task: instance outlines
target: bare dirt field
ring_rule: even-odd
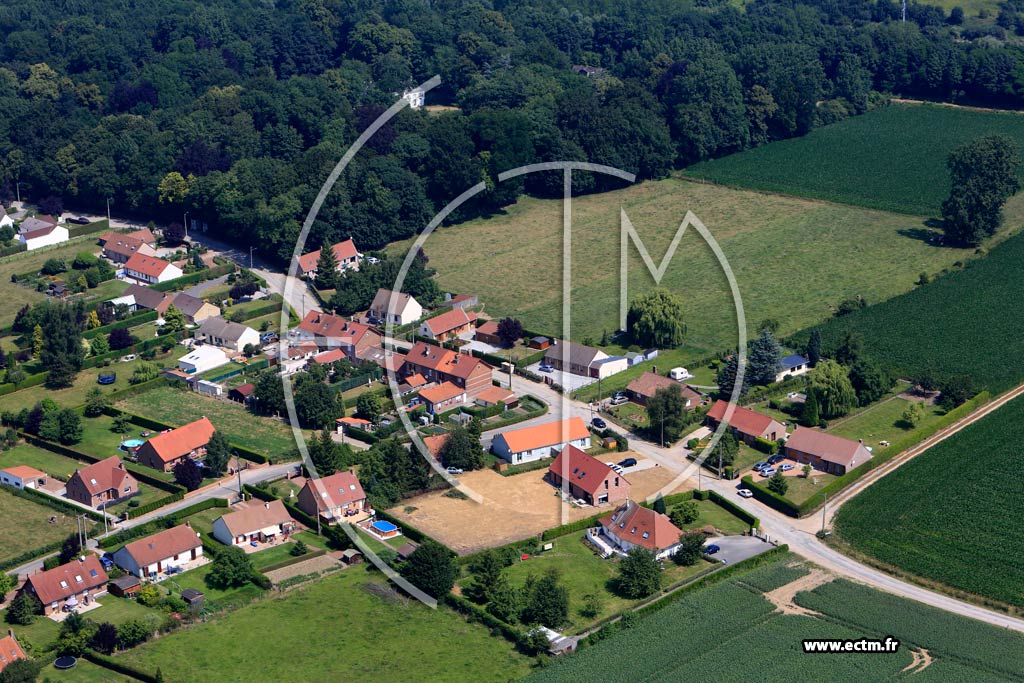
[[[459,554],[468,554],[490,547],[494,547],[539,534],[544,530],[593,515],[605,510],[611,512],[612,506],[568,508],[568,519],[561,519],[562,505],[555,488],[544,480],[546,469],[505,477],[491,470],[468,472],[459,479],[484,497],[484,504],[444,496],[440,491],[409,500],[389,512],[445,544]],[[631,487],[631,498],[642,501],[670,482],[675,474],[662,467],[656,466],[627,474]],[[621,453],[622,457],[641,457],[634,453]],[[676,490],[683,491],[693,487],[685,484]]]

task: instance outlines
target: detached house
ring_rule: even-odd
[[[161,317],[173,301],[172,295],[152,289],[145,285],[131,284],[121,296],[104,302],[107,307],[114,308],[120,305],[126,306],[129,313],[142,309],[157,311]]]
[[[42,488],[46,486],[49,480],[49,475],[46,473],[31,467],[22,465],[18,465],[0,470],[0,485],[10,486],[14,488],[23,489],[27,488],[34,489]]]
[[[202,340],[209,344],[226,349],[231,352],[241,353],[247,344],[258,348],[260,344],[260,336],[258,331],[243,324],[226,320],[218,315],[203,320],[193,334],[194,338]]]
[[[473,400],[482,392],[492,385],[492,367],[485,362],[468,354],[464,354],[420,341],[416,343],[405,357],[399,371],[403,378],[419,374],[429,383],[441,384],[445,382],[450,382],[466,391],[467,400]]]
[[[476,312],[468,312],[461,308],[454,308],[447,312],[423,322],[419,329],[419,335],[426,338],[442,342],[471,333],[475,330]]]
[[[214,538],[226,545],[244,545],[252,541],[265,542],[276,538],[281,534],[286,534],[293,530],[294,524],[281,499],[268,502],[255,502],[247,508],[228,513],[214,521],[212,530]]]
[[[809,464],[816,469],[836,475],[843,475],[868,461],[873,456],[862,441],[855,441],[805,427],[798,427],[787,440],[784,449],[785,456],[799,463]]]
[[[379,288],[368,310],[368,315],[385,323],[390,322],[398,326],[409,324],[419,320],[423,314],[422,306],[410,294]]]
[[[559,451],[571,445],[584,450],[591,448],[590,432],[581,418],[573,417],[566,420],[551,422],[504,432],[494,437],[491,449],[493,453],[514,465],[530,462],[553,456],[555,451]]]
[[[618,502],[629,498],[630,485],[624,476],[617,473],[609,466],[574,446],[568,444],[558,455],[549,467],[547,477],[549,482],[557,488],[566,490],[573,498],[583,500],[590,505],[599,505]]]
[[[48,615],[81,605],[88,605],[96,597],[105,593],[108,579],[97,555],[89,553],[79,558],[50,570],[38,572],[29,576],[22,589],[35,595],[43,605],[44,614]]]
[[[70,477],[66,485],[66,495],[68,499],[96,509],[99,509],[139,494],[138,481],[127,471],[123,462],[115,455],[78,470]]]
[[[791,354],[781,359],[779,372],[777,373],[775,381],[779,382],[787,378],[787,376],[796,376],[806,374],[810,369],[810,360],[799,354]]]
[[[641,376],[633,380],[627,385],[626,390],[632,401],[642,406],[646,406],[648,401],[659,390],[665,388],[671,388],[682,392],[685,402],[686,409],[690,410],[699,406],[702,400],[701,395],[690,387],[670,378],[650,372],[644,372]]]
[[[600,519],[600,533],[610,544],[614,553],[624,555],[637,546],[654,553],[658,559],[664,559],[675,553],[680,544],[680,537],[683,532],[666,516],[644,507],[632,500],[628,500],[611,514]]]
[[[150,257],[156,257],[157,253],[155,249],[141,239],[116,233],[108,233],[103,236],[103,244],[102,255],[116,264],[124,264],[136,253]]]
[[[168,432],[154,436],[140,446],[137,452],[138,463],[162,471],[170,471],[179,462],[187,458],[197,458],[205,453],[205,448],[214,432],[214,427],[208,418],[204,417],[198,420]]]
[[[440,414],[466,404],[467,400],[465,390],[451,382],[446,381],[438,385],[420,390],[418,395],[430,414]]]
[[[181,269],[167,261],[162,259],[138,253],[134,253],[125,263],[125,271],[127,276],[147,284],[156,284],[172,280],[181,277],[183,273]]]
[[[309,478],[297,496],[297,507],[306,514],[314,517],[318,515],[329,523],[340,521],[347,517],[356,516],[368,509],[366,496],[360,483],[354,472],[350,470],[339,472],[319,479]]]
[[[748,444],[752,444],[759,438],[771,441],[775,441],[786,438],[786,429],[784,425],[770,417],[741,406],[735,406],[734,411],[728,421],[729,427],[738,438]],[[723,420],[727,409],[729,405],[727,401],[718,400],[707,413],[707,419],[710,426],[715,429]]]
[[[342,317],[316,311],[310,311],[294,331],[294,339],[299,342],[313,341],[320,350],[340,349],[350,361],[356,363],[368,356],[370,351],[380,346],[381,336],[369,326],[348,320]]]
[[[357,250],[352,239],[349,239],[331,246],[338,264],[338,271],[343,272],[347,270],[359,270],[360,255]],[[321,250],[317,250],[303,255],[298,258],[299,274],[310,279],[316,278],[318,264],[321,254]]]
[[[172,303],[173,306],[182,313],[187,323],[193,325],[200,323],[210,318],[220,316],[220,307],[203,300],[182,292],[174,296]]]
[[[2,672],[6,666],[17,660],[26,659],[26,655],[11,630],[8,630],[8,635],[0,638],[0,672]]]
[[[198,533],[187,523],[157,533],[129,543],[113,553],[113,560],[115,564],[129,574],[143,578],[152,577],[167,571],[171,567],[180,568],[203,556],[202,544]]]
[[[546,349],[545,362],[556,370],[567,372],[571,374],[598,379],[603,379],[629,368],[629,360],[624,357],[611,356],[598,349],[573,342],[557,341]]]
[[[68,241],[69,237],[69,231],[65,226],[59,225],[57,220],[47,214],[24,219],[20,225],[17,237],[18,241],[26,245],[26,249],[30,251]]]
[[[230,360],[224,350],[215,346],[205,345],[194,347],[185,355],[178,359],[178,367],[179,371],[188,375],[200,374],[212,369],[228,364]]]

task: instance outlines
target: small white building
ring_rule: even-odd
[[[0,228],[9,227],[13,228],[14,222],[10,215],[4,210],[0,206]]]
[[[46,485],[49,475],[37,469],[23,465],[19,465],[0,470],[0,485],[10,486],[14,488],[23,489],[29,488],[34,489],[40,488]]]
[[[553,456],[567,445],[572,445],[582,450],[591,448],[590,433],[586,425],[580,417],[573,417],[566,420],[551,422],[504,432],[493,438],[491,449],[493,453],[514,465],[534,461]]]
[[[259,331],[240,323],[229,321],[220,316],[212,316],[203,320],[193,334],[195,338],[236,353],[241,353],[248,344],[258,348],[261,344]]]
[[[18,238],[19,242],[23,243],[29,251],[58,244],[69,240],[69,232],[66,227],[59,225],[47,225],[47,226],[19,233]]]
[[[267,542],[291,531],[294,527],[294,523],[281,500],[275,500],[268,502],[253,501],[247,508],[228,513],[213,522],[213,537],[225,545],[244,545],[252,541]]]
[[[182,568],[203,556],[202,544],[198,533],[187,523],[157,533],[129,543],[113,553],[113,562],[127,573],[142,578],[152,577],[165,572],[170,568]]]
[[[202,345],[194,348],[187,354],[178,360],[178,369],[188,374],[199,374],[231,362],[223,349],[209,345]]]
[[[793,354],[781,359],[779,371],[776,376],[776,382],[782,381],[789,376],[796,376],[806,374],[810,369],[810,360],[799,354]]]
[[[417,109],[425,105],[425,91],[419,88],[406,89],[402,94],[402,99],[408,102],[410,108]]]
[[[195,383],[195,390],[199,393],[217,398],[220,398],[224,393],[224,387],[223,385],[205,380],[200,380]]]

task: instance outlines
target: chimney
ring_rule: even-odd
[[[265,502],[264,505],[266,507],[264,508],[269,510],[270,506],[270,504],[269,502]]]
[[[118,467],[118,469],[123,470],[125,469],[125,465],[124,462],[119,460]]]
[[[186,527],[191,528],[191,524],[190,520],[186,520],[184,523]]]

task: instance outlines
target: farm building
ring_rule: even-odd
[[[186,458],[198,458],[205,452],[205,448],[214,432],[214,427],[208,418],[204,417],[198,420],[173,430],[154,436],[140,446],[137,452],[138,463],[162,471],[170,471],[174,465]]]
[[[784,449],[785,456],[799,463],[809,464],[816,469],[836,475],[842,475],[859,466],[871,458],[872,454],[863,443],[829,434],[812,428],[798,427],[787,440]]]
[[[35,595],[43,605],[44,614],[48,615],[81,605],[87,605],[99,595],[104,594],[108,578],[97,555],[90,553],[50,570],[42,571],[29,575],[22,589]]]
[[[143,578],[155,576],[165,572],[170,568],[182,568],[203,556],[202,544],[198,535],[187,522],[186,523],[131,542],[114,552],[113,559],[115,564],[129,574]]]
[[[548,468],[547,480],[556,487],[564,490],[575,499],[583,500],[590,505],[598,505],[621,502],[629,497],[630,484],[625,477],[617,473],[609,466],[572,445],[562,449]]]
[[[226,545],[243,545],[252,541],[265,542],[275,539],[280,535],[289,533],[294,527],[294,523],[281,500],[276,500],[261,503],[255,502],[244,509],[240,509],[226,514],[214,521],[212,530],[214,538]]]
[[[571,445],[585,450],[591,448],[590,433],[582,419],[578,417],[573,417],[566,420],[551,422],[504,432],[494,437],[491,449],[494,454],[514,465],[554,456],[555,452]]]
[[[629,367],[629,360],[624,357],[613,357],[598,349],[573,342],[557,341],[548,348],[544,359],[547,364],[557,370],[580,376],[604,379]]]
[[[66,495],[68,499],[96,509],[102,508],[139,494],[138,480],[127,471],[123,462],[115,455],[78,470],[70,477],[66,485]]]
[[[759,438],[771,441],[786,438],[786,429],[784,425],[770,417],[741,406],[735,406],[734,410],[728,421],[729,426],[739,439],[749,444],[753,443]],[[707,414],[708,424],[714,428],[722,421],[730,404],[725,401],[717,400]]]

